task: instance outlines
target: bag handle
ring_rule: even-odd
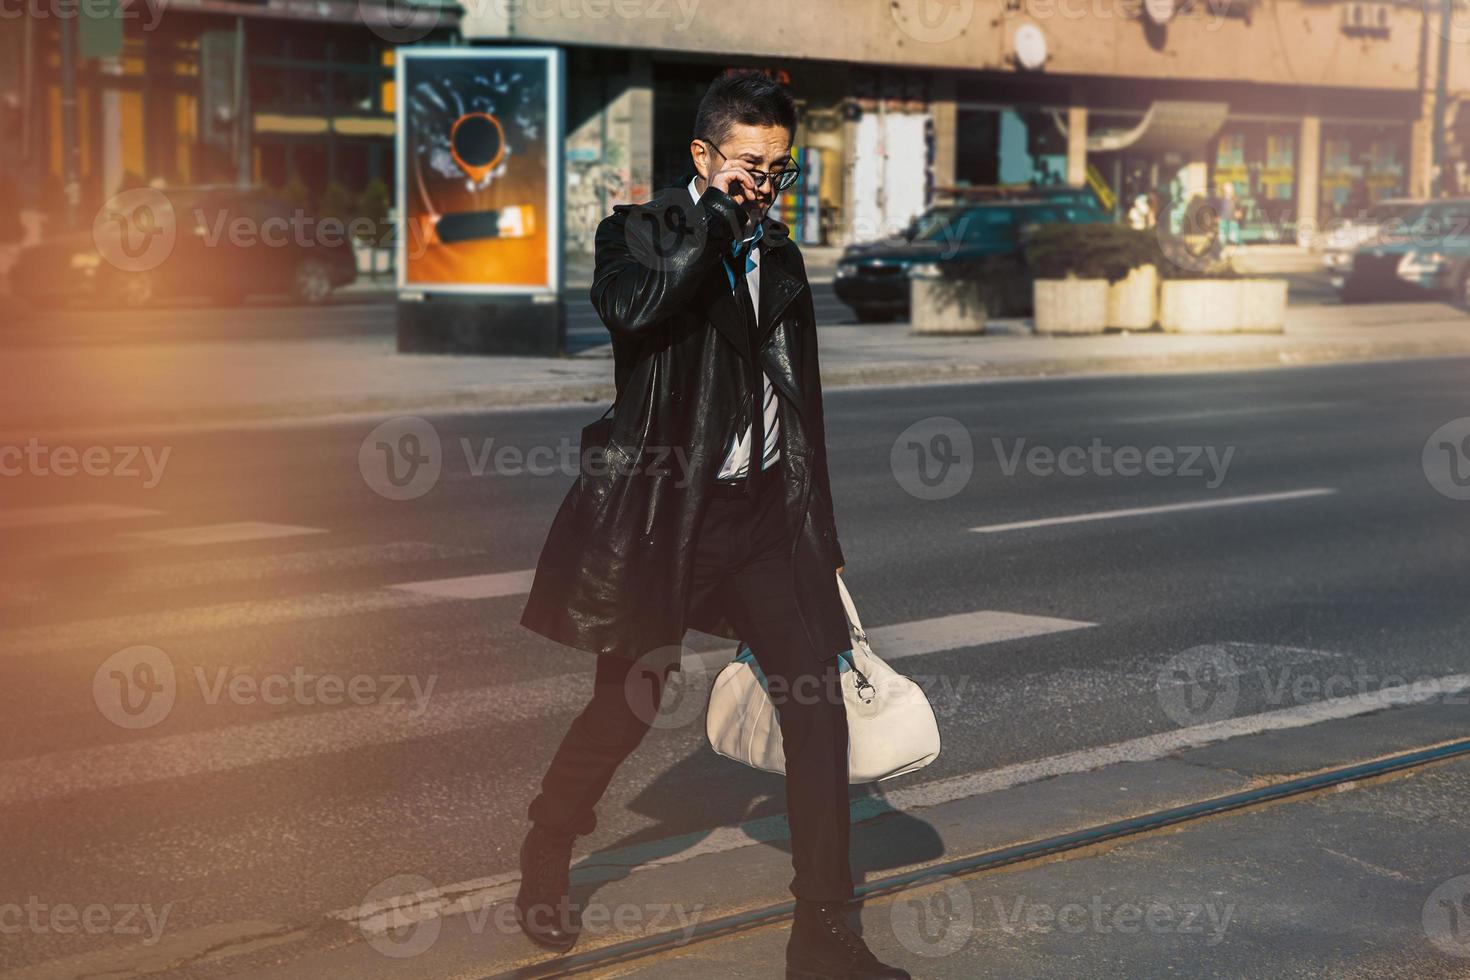
[[[863,628],[855,606],[841,574],[834,573],[837,580],[839,595],[844,606],[851,630],[862,642],[867,643],[867,636]]]

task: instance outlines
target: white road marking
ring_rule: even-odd
[[[503,597],[529,593],[536,569],[528,569],[512,572],[476,575],[392,585],[391,589],[445,599],[467,600]]]
[[[457,599],[516,595],[513,579],[525,572],[506,573],[502,589],[495,591],[482,582],[478,587],[483,595],[455,595],[448,589],[389,586],[349,592],[327,592],[267,599],[246,600],[52,624],[0,632],[0,658],[56,653],[116,643],[118,637],[146,637],[152,643],[178,636],[221,632],[232,629],[249,629],[414,608]],[[18,591],[0,603],[13,605],[35,599],[34,594]],[[471,577],[493,579],[497,576]]]
[[[185,546],[198,546],[272,539],[329,533],[328,529],[261,522],[248,521],[185,527],[168,528],[139,532],[130,532],[124,536],[158,543]]]
[[[1067,515],[1047,518],[973,527],[968,530],[978,533],[998,533],[1015,530],[1116,519],[1165,513],[1276,502],[1332,495],[1338,492],[1335,488],[1309,488],[1293,491],[1217,498],[1169,504]]]
[[[163,511],[118,505],[96,504],[74,504],[12,509],[0,508],[0,528],[5,528],[129,519],[162,515]]]
[[[1125,416],[1114,419],[1103,419],[1099,421],[1123,424],[1138,424],[1221,419],[1260,415],[1288,416],[1299,412],[1354,408],[1360,407],[1361,403],[1349,401],[1320,401],[1302,403],[1224,408],[1172,413],[1163,413],[1148,415]]]
[[[420,709],[407,686],[399,693],[406,704],[357,706],[183,734],[159,736],[0,762],[0,807],[77,792],[130,786],[162,779],[228,771],[285,759],[302,758],[461,732],[488,725],[548,717],[581,709],[591,692],[590,671],[494,686],[430,694]],[[903,623],[868,630],[875,651],[887,661],[1084,627],[1094,624],[1006,613],[978,612]],[[683,665],[697,685],[701,668],[706,676],[729,662],[735,648],[725,639],[717,651],[687,651]],[[220,628],[227,628],[229,619],[248,615],[254,628],[270,622],[271,603],[242,603],[240,611],[214,606]],[[203,700],[194,670],[179,670],[176,706],[193,704]],[[441,597],[379,589],[366,597],[387,597],[403,606],[427,606]],[[315,598],[336,600],[335,607],[318,611],[322,615],[346,615],[356,612],[364,594],[337,594]],[[109,636],[157,636],[156,631],[115,629]],[[289,615],[289,604],[275,611]],[[699,687],[699,697],[707,697],[707,688]]]
[[[484,556],[482,550],[416,541],[403,541],[201,560],[128,563],[125,574],[98,582],[87,581],[83,587],[63,574],[35,575],[30,567],[0,570],[0,608],[70,600],[78,588],[85,587],[89,596],[110,595],[164,594],[174,590],[342,573],[357,569]],[[125,549],[112,548],[116,541],[111,538],[95,547],[52,553],[41,560],[62,563],[66,568],[85,567],[88,562],[104,563],[113,555],[150,551],[150,546],[140,542],[128,542]],[[150,558],[157,554],[172,554],[167,552],[150,552]]]
[[[1062,775],[1091,771],[1118,763],[1153,761],[1186,749],[1270,731],[1301,728],[1320,723],[1428,701],[1470,689],[1470,673],[1440,677],[1431,682],[1396,687],[1170,731],[982,772],[886,791],[882,798],[868,797],[852,802],[854,822],[886,812],[920,809],[986,794]],[[370,933],[385,931],[394,922],[414,921],[476,910],[514,898],[519,880],[518,872],[508,872],[328,913],[329,918],[347,921]],[[625,875],[790,837],[784,816],[774,816],[686,836],[692,843],[676,852],[667,840],[646,842],[619,850],[598,852],[596,864],[574,872],[573,881],[600,874],[599,868],[615,864]],[[575,857],[574,864],[585,862],[590,855]]]

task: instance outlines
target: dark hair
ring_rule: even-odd
[[[696,115],[694,137],[723,143],[735,124],[755,126],[782,126],[790,132],[794,141],[797,124],[797,111],[795,102],[785,88],[761,72],[753,70],[742,70],[728,73],[716,79],[702,98]]]

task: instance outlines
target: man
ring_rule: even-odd
[[[532,941],[561,952],[575,944],[577,928],[567,893],[572,841],[595,828],[594,808],[619,766],[649,729],[688,627],[749,642],[777,705],[787,763],[786,784],[797,912],[786,954],[790,977],[906,978],[909,974],[878,962],[845,918],[853,890],[848,854],[847,723],[838,681],[838,656],[852,645],[834,577],[844,564],[835,529],[827,462],[814,307],[800,252],[782,225],[766,216],[778,193],[799,175],[790,154],[796,125],[795,103],[780,86],[758,73],[744,71],[717,79],[699,105],[691,151],[696,175],[644,205],[621,206],[598,227],[592,302],[612,335],[617,396],[609,433],[594,424],[584,434],[584,470],[553,521],[521,623],[552,639],[598,654],[593,698],[567,732],[528,811],[533,825],[522,848],[518,919]]]

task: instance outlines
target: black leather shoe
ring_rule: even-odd
[[[558,952],[565,952],[575,944],[580,930],[569,897],[569,873],[574,835],[558,835],[533,824],[521,848],[520,857],[521,882],[515,901],[516,919],[521,929],[530,940],[540,946]]]
[[[838,903],[826,904],[797,900],[796,913],[786,954],[788,980],[911,980],[909,972],[880,962],[848,923],[844,906]]]

